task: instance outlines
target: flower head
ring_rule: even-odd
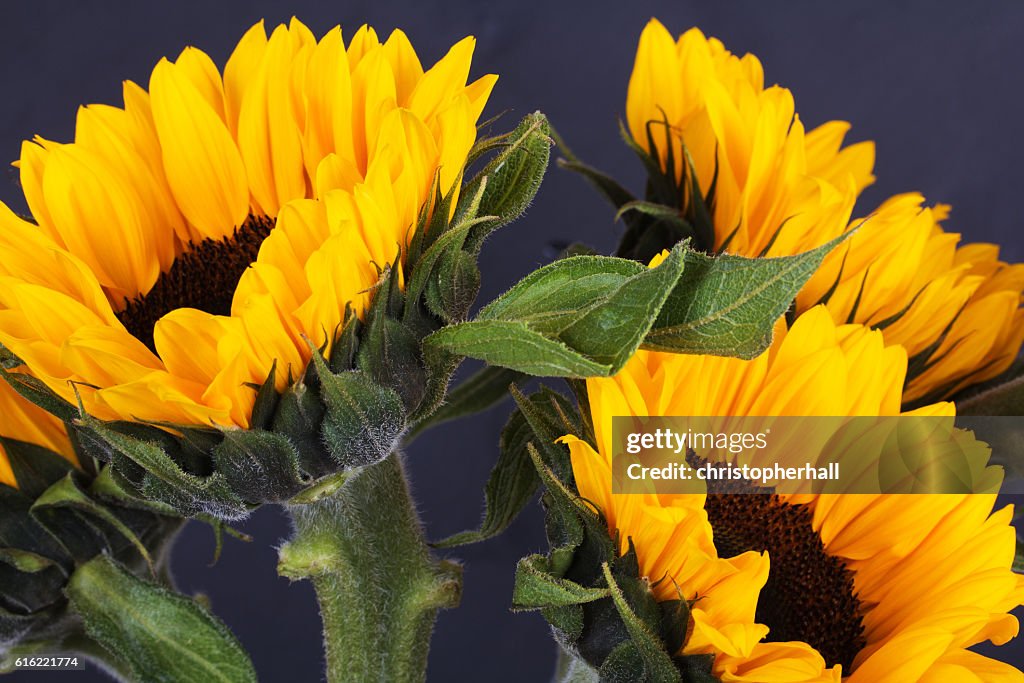
[[[569,438],[573,471],[580,496],[603,510],[611,535],[635,547],[642,575],[649,577],[659,600],[675,599],[677,590],[692,603],[693,632],[684,654],[713,654],[715,673],[722,681],[874,681],[939,680],[949,672],[978,667],[1009,677],[1020,675],[1010,667],[972,654],[967,648],[986,639],[1001,645],[1017,633],[1017,621],[1007,613],[1024,601],[1024,580],[1010,570],[1015,546],[1010,507],[990,515],[994,495],[668,495],[612,494],[611,489],[611,417],[617,415],[899,415],[906,355],[899,346],[884,346],[880,333],[858,325],[835,325],[827,311],[818,306],[801,315],[788,331],[782,324],[770,349],[754,360],[639,352],[615,378],[587,380],[587,394],[597,439],[597,451],[581,439]],[[952,403],[939,403],[914,411],[919,415],[952,415]]]
[[[858,192],[873,181],[874,147],[870,142],[841,147],[850,124],[834,120],[807,133],[795,109],[792,92],[779,86],[765,87],[763,66],[753,54],[739,57],[729,52],[721,42],[693,27],[676,41],[659,21],[651,19],[641,36],[628,90],[626,109],[629,131],[635,142],[658,160],[662,170],[678,181],[688,175],[687,163],[690,158],[700,191],[707,194],[712,211],[713,243],[698,246],[750,256],[792,254],[806,251],[843,233]]]
[[[348,305],[359,315],[382,269],[397,266],[430,193],[456,191],[467,156],[476,139],[476,124],[496,77],[488,76],[467,84],[474,40],[465,38],[427,71],[400,30],[382,43],[372,29],[363,26],[346,46],[337,27],[318,40],[294,19],[267,37],[261,21],[244,35],[221,74],[206,54],[187,47],[174,62],[164,59],[153,70],[148,91],[126,81],[123,107],[97,105],[80,108],[74,143],[60,144],[39,138],[24,144],[18,165],[34,225],[0,207],[0,341],[67,401],[80,397],[88,413],[103,419],[137,419],[188,424],[247,426],[256,394],[247,384],[262,384],[277,363],[280,384],[300,374],[313,346],[331,344]]]
[[[859,192],[873,180],[874,146],[868,142],[842,147],[849,124],[834,120],[805,133],[790,92],[778,86],[764,87],[763,67],[754,55],[732,55],[719,41],[691,28],[676,41],[660,23],[652,19],[641,36],[627,98],[628,127],[633,140],[657,160],[663,174],[685,187],[691,175],[702,196],[686,188],[680,198],[684,205],[707,204],[712,238],[703,248],[751,257],[794,255],[818,247],[856,227],[858,232],[832,253],[798,298],[798,311],[824,302],[837,323],[862,323],[882,330],[887,344],[902,344],[910,358],[904,402],[919,403],[947,398],[967,386],[995,377],[1010,367],[1024,340],[1022,301],[1024,267],[1000,262],[995,245],[975,244],[956,246],[960,236],[945,232],[941,226],[949,207],[923,208],[921,195],[907,194],[891,198],[864,220],[848,221]]]
[[[1001,262],[997,245],[971,244],[958,246],[960,235],[944,231],[941,224],[950,211],[948,206],[925,207],[922,195],[911,193],[889,198],[869,217],[852,225],[861,225],[855,234],[828,256],[797,297],[798,312],[823,302],[836,320],[855,322],[882,329],[887,343],[903,345],[910,358],[904,401],[933,400],[946,397],[965,387],[994,377],[1009,368],[1024,341],[1024,309],[1020,308],[1024,286],[1024,265]]]

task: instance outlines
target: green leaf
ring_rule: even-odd
[[[622,591],[616,582],[609,565],[605,563],[603,567],[604,576],[610,590],[612,599],[624,623],[644,667],[646,675],[642,680],[658,683],[678,683],[681,679],[679,672],[660,640],[643,621],[639,619],[630,607]]]
[[[679,353],[719,355],[751,359],[763,352],[770,345],[774,323],[787,309],[797,294],[831,249],[849,236],[850,232],[813,250],[798,255],[775,258],[749,258],[727,254],[711,256],[691,251],[686,252],[686,267],[643,344],[646,349]]]
[[[133,545],[135,549],[153,571],[154,567],[149,551],[137,534],[106,506],[93,500],[79,487],[74,472],[68,475],[51,486],[37,498],[31,511],[40,517],[40,523],[47,527],[48,522],[39,515],[40,511],[51,509],[71,509],[79,511],[106,523]]]
[[[614,373],[612,367],[595,362],[558,341],[533,330],[526,323],[489,320],[477,320],[446,327],[426,338],[423,343],[435,346],[454,354],[480,359],[490,364],[508,368],[531,375],[559,377],[607,376]]]
[[[517,610],[526,610],[583,604],[607,597],[610,593],[607,588],[588,588],[567,580],[550,575],[549,559],[540,555],[532,555],[520,560],[518,564],[513,592],[512,609]]]
[[[536,434],[520,410],[516,410],[511,416],[501,434],[499,456],[485,488],[485,516],[479,530],[463,531],[433,545],[437,547],[453,547],[482,541],[498,535],[508,527],[535,494],[540,482],[526,445]],[[502,392],[507,396],[507,389]]]
[[[257,681],[253,665],[239,643],[225,626],[193,600],[135,576],[106,556],[100,556],[79,567],[71,577],[66,590],[72,609],[81,616],[87,633],[112,653],[124,659],[136,679],[164,683],[191,683],[198,681],[213,683],[245,683]]]
[[[609,257],[579,256],[561,260],[537,270],[482,310],[476,320],[443,328],[426,339],[425,343],[445,349],[451,353],[474,358],[531,375],[569,377],[608,376],[618,371],[635,351],[653,324],[683,270],[685,246],[679,245],[657,268],[649,269],[630,261]]]

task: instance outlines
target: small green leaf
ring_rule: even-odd
[[[145,545],[135,532],[107,507],[93,500],[78,485],[74,473],[70,473],[54,484],[38,497],[32,507],[32,512],[38,514],[42,510],[56,508],[64,508],[77,510],[108,524],[133,545],[136,550],[149,566],[151,571],[155,571],[151,556]],[[40,519],[41,523],[47,524],[46,520]]]
[[[443,328],[426,339],[424,343],[445,349],[451,353],[475,358],[531,375],[567,377],[607,376],[616,373],[635,351],[653,324],[683,269],[684,245],[680,245],[656,268],[650,269],[627,260],[608,257],[580,256],[561,260],[535,271],[504,295],[482,310],[476,320]]]
[[[519,561],[517,569],[512,602],[514,610],[526,610],[583,604],[607,597],[610,593],[607,588],[588,588],[567,580],[551,575],[548,558],[540,555],[531,555]]]
[[[499,220],[482,225],[471,233],[468,240],[467,249],[470,253],[476,253],[486,236],[495,230],[519,218],[534,199],[542,181],[549,162],[551,142],[549,125],[545,116],[538,111],[525,117],[509,137],[508,147],[491,161],[463,190],[470,196],[485,178],[486,186],[479,203],[478,216],[495,216]]]
[[[136,679],[164,683],[192,683],[199,681],[214,683],[247,683],[256,681],[255,671],[245,651],[226,627],[193,600],[135,576],[106,556],[99,556],[79,567],[71,576],[66,590],[73,610],[81,616],[87,633],[112,653],[124,659]]]
[[[630,607],[622,591],[616,582],[609,565],[606,562],[603,566],[604,577],[611,592],[612,599],[624,623],[644,667],[646,675],[643,680],[653,683],[679,683],[682,679],[669,653],[665,651],[663,644],[657,636],[644,622],[639,619]]]
[[[443,348],[451,353],[483,360],[489,364],[501,366],[535,376],[569,377],[606,376],[612,374],[613,370],[611,366],[594,362],[556,339],[552,339],[532,329],[525,323],[493,320],[477,320],[446,327],[426,338],[423,343]]]
[[[681,353],[719,355],[751,359],[763,352],[770,345],[774,323],[787,309],[797,294],[828,253],[851,233],[846,234],[810,251],[798,255],[775,258],[749,258],[727,254],[713,256],[691,251],[686,252],[686,268],[661,311],[656,322],[644,341],[643,347],[651,350]]]
[[[540,482],[526,445],[536,435],[521,411],[515,410],[501,433],[499,456],[488,480],[485,490],[485,516],[479,530],[461,532],[435,544],[436,547],[453,547],[482,541],[493,537],[505,530],[534,496]],[[507,396],[507,389],[502,392]]]

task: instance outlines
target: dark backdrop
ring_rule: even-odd
[[[863,212],[891,193],[914,190],[955,206],[949,226],[973,240],[1000,241],[1008,258],[1024,259],[1019,202],[1024,181],[1024,93],[1020,88],[1024,62],[1018,41],[1024,27],[1024,4],[1009,2],[964,3],[872,3],[644,2],[612,3],[512,0],[508,2],[393,0],[330,2],[188,2],[167,3],[113,2],[4,2],[0,14],[0,159],[16,159],[21,139],[37,133],[59,141],[71,140],[76,106],[93,102],[119,103],[121,78],[144,83],[159,57],[176,55],[187,43],[199,46],[222,66],[237,38],[260,17],[272,26],[296,14],[319,35],[338,22],[349,36],[365,21],[385,35],[397,25],[407,32],[425,64],[433,63],[456,40],[470,33],[479,37],[473,72],[501,74],[488,112],[510,109],[514,117],[543,109],[580,156],[638,186],[639,166],[616,137],[636,40],[649,16],[657,16],[676,34],[695,24],[736,52],[753,51],[766,65],[766,81],[791,87],[808,128],[832,117],[853,121],[852,140],[873,138],[878,144],[877,184],[866,193]],[[214,542],[208,528],[190,524],[178,543],[174,568],[182,589],[207,593],[214,608],[250,651],[263,681],[317,681],[321,670],[319,625],[311,587],[277,578],[275,546],[287,533],[287,523],[275,508],[265,508],[241,527],[255,538],[251,544],[229,541],[220,563],[210,568]],[[466,561],[464,607],[440,615],[430,659],[430,681],[548,681],[555,654],[544,621],[536,614],[510,614],[508,604],[516,559],[544,548],[541,516],[535,505],[501,538],[450,553]],[[483,253],[483,302],[552,256],[551,242],[583,238],[602,251],[611,250],[619,233],[609,210],[578,177],[553,168],[528,216],[494,237]],[[446,425],[420,438],[408,452],[415,490],[430,535],[436,538],[473,526],[479,521],[482,487],[496,455],[496,442],[507,408],[501,408],[468,422]],[[13,172],[0,186],[0,199],[22,209]],[[103,679],[93,672],[76,676],[76,682]]]

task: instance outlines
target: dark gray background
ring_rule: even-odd
[[[425,64],[433,63],[455,40],[472,33],[479,39],[473,72],[501,74],[488,112],[511,110],[513,117],[543,109],[580,156],[637,186],[642,179],[638,165],[617,138],[616,120],[624,111],[625,90],[637,38],[649,16],[657,16],[676,34],[696,24],[737,52],[754,51],[766,65],[766,81],[791,87],[808,128],[833,117],[853,121],[852,140],[875,139],[879,145],[876,183],[859,207],[864,213],[891,193],[914,190],[955,206],[949,226],[973,240],[999,241],[1010,260],[1024,257],[1019,201],[1024,180],[1024,93],[1021,88],[1024,5],[1014,2],[959,3],[669,2],[428,2],[412,0],[329,2],[168,2],[3,2],[0,13],[0,159],[16,159],[21,139],[37,133],[62,142],[72,139],[75,107],[88,102],[120,103],[120,80],[128,77],[144,85],[155,62],[191,43],[208,52],[220,66],[243,31],[261,17],[272,26],[296,14],[319,35],[338,22],[349,36],[365,21],[385,35],[398,25],[407,32]],[[277,578],[275,546],[287,533],[287,523],[275,508],[266,508],[241,527],[256,538],[251,544],[228,541],[221,563],[209,569],[213,548],[211,532],[198,524],[188,527],[177,545],[175,570],[183,590],[207,592],[215,609],[250,651],[263,681],[317,681],[321,671],[319,627],[311,587]],[[508,604],[516,559],[544,548],[540,510],[532,508],[501,538],[450,553],[466,562],[464,607],[440,615],[430,658],[431,681],[547,681],[555,654],[543,620],[536,614],[510,614]],[[553,169],[528,217],[494,237],[482,255],[485,302],[552,255],[551,242],[582,239],[607,252],[620,232],[607,208],[578,177]],[[476,525],[480,516],[481,490],[493,462],[505,408],[468,422],[445,426],[423,436],[408,452],[415,489],[430,535],[435,538]],[[23,209],[13,172],[0,186],[0,199]],[[86,673],[74,680],[102,680],[97,673]],[[1024,663],[1019,647],[1012,657]]]

